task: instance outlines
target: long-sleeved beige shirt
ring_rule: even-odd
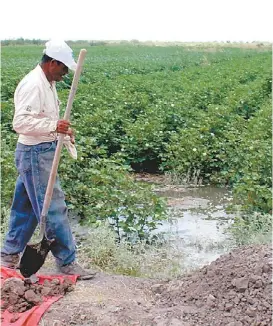
[[[38,66],[26,75],[17,86],[14,97],[15,111],[13,122],[13,128],[19,135],[18,141],[23,144],[28,145],[35,145],[39,143],[53,141],[57,139],[56,126],[57,128],[57,122],[59,118],[59,102],[55,85],[55,83],[50,84],[39,64]]]
[[[50,84],[39,64],[37,67],[24,77],[18,85],[15,91],[14,99],[15,107],[15,112],[13,120],[13,128],[19,135],[18,142],[19,142],[25,145],[34,145],[45,142],[55,141],[58,137],[56,130],[59,117],[59,102],[57,93],[55,83]],[[71,156],[75,159],[77,158],[77,151],[75,145],[71,143],[70,136],[66,135],[64,139],[64,144]]]

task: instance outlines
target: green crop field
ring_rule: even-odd
[[[190,182],[195,181],[231,187],[236,200],[248,215],[252,212],[269,213],[271,209],[271,141],[272,121],[271,117],[272,95],[272,53],[270,49],[211,48],[175,46],[113,45],[86,46],[87,55],[72,111],[71,120],[76,131],[78,161],[73,161],[64,152],[59,171],[69,206],[87,222],[92,223],[111,217],[116,231],[122,230],[128,234],[135,233],[142,237],[165,217],[165,202],[156,196],[149,185],[135,183],[130,176],[130,171],[143,171],[153,173],[173,173]],[[8,208],[11,202],[16,173],[13,162],[13,155],[17,137],[12,129],[13,103],[13,94],[20,79],[39,62],[43,47],[35,45],[25,46],[2,46],[2,87],[1,91],[2,105],[2,207]],[[69,75],[58,85],[59,95],[64,110],[73,76]],[[80,45],[72,45],[76,59],[80,50]]]

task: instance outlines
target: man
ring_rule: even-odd
[[[40,219],[45,194],[54,156],[58,134],[66,134],[65,140],[68,149],[72,149],[71,154],[75,154],[73,131],[70,127],[70,121],[59,119],[59,102],[54,82],[61,81],[64,75],[68,73],[68,69],[75,70],[76,66],[71,48],[64,41],[48,41],[41,62],[37,67],[24,77],[17,87],[14,95],[15,111],[13,122],[13,128],[19,135],[15,156],[16,167],[19,173],[16,185],[11,211],[9,227],[1,252],[1,265],[11,268],[18,267],[20,255],[29,241]],[[60,272],[66,274],[78,274],[80,279],[88,279],[94,277],[95,273],[84,270],[75,260],[76,250],[68,219],[64,195],[57,177],[46,221],[46,234],[49,239],[55,239],[51,249],[56,261],[57,267]]]

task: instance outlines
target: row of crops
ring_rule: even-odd
[[[111,217],[116,229],[121,229],[127,233],[135,232],[141,236],[156,226],[157,221],[164,218],[164,202],[155,196],[148,185],[136,184],[130,177],[130,170],[163,173],[168,171],[185,178],[190,182],[195,178],[199,182],[233,187],[235,197],[246,212],[257,211],[267,213],[271,210],[271,142],[272,57],[271,50],[235,49],[225,49],[170,47],[120,46],[89,47],[80,84],[73,107],[72,121],[77,133],[78,161],[72,161],[66,156],[61,161],[60,174],[70,207],[87,221],[93,222]],[[13,166],[13,155],[17,135],[12,131],[13,95],[16,85],[24,75],[38,63],[42,52],[42,46],[4,46],[2,50],[2,150],[2,203],[8,207],[11,199],[16,173]],[[64,110],[72,79],[71,74],[57,86]],[[77,58],[80,47],[73,47]]]

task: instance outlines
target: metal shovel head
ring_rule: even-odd
[[[36,273],[42,266],[43,265],[51,246],[53,240],[49,240],[44,236],[40,243],[36,243],[38,244],[27,245],[20,260],[19,269],[22,275],[27,278]]]

